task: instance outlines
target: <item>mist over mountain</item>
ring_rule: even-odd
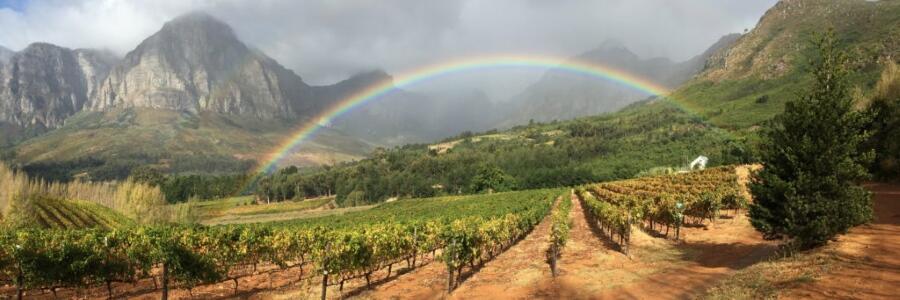
[[[430,142],[466,131],[474,131],[490,129],[496,122],[495,106],[485,93],[479,90],[464,90],[422,93],[408,91],[398,87],[384,94],[368,101],[332,120],[330,126],[355,137],[385,145],[399,145],[409,143],[417,143]],[[374,70],[361,73],[333,85],[312,87],[314,97],[323,102],[334,103],[342,101],[356,93],[371,86],[393,83],[393,77],[382,70]]]
[[[0,64],[4,64],[9,61],[9,60],[15,52],[2,46],[0,46]]]
[[[92,166],[105,164],[104,160],[126,160],[103,172],[119,175],[128,165],[159,164],[177,159],[194,161],[259,160],[295,127],[321,115],[326,109],[371,86],[390,82],[394,79],[384,70],[364,72],[332,85],[309,85],[293,71],[240,40],[229,25],[204,12],[192,12],[171,20],[120,59],[107,52],[84,49],[73,50],[45,43],[37,43],[13,55],[0,69],[0,128],[4,133],[4,144],[16,143],[37,135],[16,147],[17,162],[53,164],[69,161],[91,161]],[[424,93],[395,89],[334,119],[324,135],[285,159],[285,163],[305,165],[327,164],[360,157],[375,145],[395,145],[430,142],[467,131],[479,131],[537,121],[559,120],[614,110],[647,96],[615,84],[576,76],[558,70],[550,70],[541,79],[510,102],[496,104],[481,90],[469,87]],[[642,59],[620,43],[608,42],[598,48],[573,58],[616,68],[671,87],[683,82],[703,68],[707,53],[685,62],[676,63],[664,58]],[[176,148],[150,152],[116,143],[147,134]],[[59,144],[75,145],[73,138],[94,139],[90,147],[68,148],[65,154],[46,155]],[[733,40],[733,36],[722,39],[714,48],[721,47]],[[76,115],[78,121],[70,125],[68,121]]]
[[[527,123],[531,120],[542,122],[554,120],[562,120],[614,111],[640,100],[646,99],[649,95],[618,83],[572,73],[564,70],[551,69],[538,81],[510,100],[510,109],[507,116],[499,125],[510,126]],[[674,62],[667,58],[641,58],[621,43],[615,40],[606,41],[597,48],[572,58],[575,61],[609,67],[669,88],[675,88],[703,70],[708,58],[719,49],[729,46],[741,36],[737,34],[731,34],[723,37],[703,53],[683,62]]]

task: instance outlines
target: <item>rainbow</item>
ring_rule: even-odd
[[[356,108],[378,99],[400,88],[413,85],[431,79],[452,74],[474,71],[487,68],[532,68],[553,69],[596,78],[616,83],[650,95],[661,96],[668,94],[669,89],[653,82],[610,67],[588,62],[544,56],[507,55],[466,58],[428,66],[412,70],[394,77],[393,81],[388,80],[374,84],[335,103],[320,114],[302,125],[273,151],[266,157],[257,169],[256,174],[263,174],[273,171],[279,162],[294,149],[336,118]]]

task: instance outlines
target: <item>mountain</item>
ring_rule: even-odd
[[[9,61],[9,60],[15,52],[4,47],[0,46],[0,65],[4,64]]]
[[[527,123],[531,120],[543,122],[554,120],[562,120],[615,111],[629,104],[647,98],[646,94],[621,85],[575,74],[559,69],[552,69],[547,71],[539,81],[528,87],[511,101],[512,108],[501,125],[510,126]],[[673,88],[688,80],[702,69],[707,58],[719,49],[730,45],[740,35],[732,34],[723,37],[704,53],[684,62],[677,63],[665,58],[644,59],[633,53],[619,42],[614,40],[606,41],[597,48],[572,58],[575,61],[605,66],[623,71],[666,87]]]
[[[731,46],[716,52],[708,59],[704,71],[673,93],[671,98],[681,103],[684,107],[709,119],[715,125],[738,131],[753,131],[757,126],[782,111],[785,102],[796,97],[797,93],[807,87],[811,80],[808,70],[809,62],[817,56],[812,43],[816,35],[833,28],[835,36],[851,59],[850,66],[853,72],[853,83],[863,91],[870,90],[881,72],[884,61],[900,59],[900,1],[864,1],[844,0],[828,1],[806,0],[783,0],[767,11],[760,19],[756,27],[742,36]]]
[[[104,180],[127,177],[132,167],[150,164],[163,171],[174,173],[227,173],[248,171],[262,161],[287,138],[293,135],[296,129],[293,123],[278,122],[212,112],[194,113],[164,109],[142,108],[125,108],[100,112],[84,111],[70,117],[62,127],[26,141],[17,146],[14,160],[32,174],[47,178],[64,180],[76,177]],[[294,152],[285,154],[281,165],[315,166],[360,159],[375,147],[335,130],[324,128]]]
[[[45,43],[35,43],[14,54],[0,67],[0,121],[0,126],[10,131],[0,143],[9,142],[14,136],[22,137],[30,134],[15,134],[15,128],[27,128],[34,132],[60,127],[66,118],[82,110],[99,83],[106,75],[116,59],[109,54],[91,50],[73,50]]]
[[[117,65],[103,83],[97,96],[90,104],[90,110],[102,111],[112,108],[158,108],[194,112],[206,111],[260,118],[293,118],[313,107],[304,102],[308,87],[299,77],[259,51],[252,50],[239,40],[229,26],[205,13],[196,12],[181,16],[165,24],[162,29],[142,42],[137,48],[126,55],[121,64]]]
[[[429,142],[458,134],[465,131],[477,131],[489,129],[496,121],[495,107],[483,92],[476,90],[440,93],[431,92],[426,94],[412,92],[401,89],[395,89],[390,92],[358,107],[332,120],[330,126],[355,137],[385,145],[397,145]],[[391,83],[394,79],[382,70],[375,70],[355,75],[348,79],[329,86],[312,86],[313,97],[324,103],[338,102],[367,87],[380,84]]]
[[[318,97],[300,77],[264,54],[242,43],[228,25],[205,13],[195,12],[172,19],[121,59],[103,51],[82,49],[73,50],[44,43],[36,43],[13,55],[0,69],[0,147],[16,146],[0,154],[33,173],[47,178],[66,179],[76,176],[98,179],[122,178],[132,167],[150,164],[172,172],[213,173],[245,171],[264,159],[312,116],[316,116],[333,100],[322,93]],[[337,130],[326,128],[293,152],[285,154],[283,164],[322,165],[361,158],[376,146]],[[320,86],[316,91],[329,90]]]
[[[431,101],[426,96],[397,89],[379,98],[364,104],[332,120],[331,127],[339,129],[351,135],[387,145],[394,145],[409,142],[420,142],[427,131],[427,124],[423,121],[425,112],[421,109]],[[394,79],[381,69],[358,74],[348,79],[329,86],[314,87],[314,95],[325,102],[338,102],[369,86],[390,83]]]

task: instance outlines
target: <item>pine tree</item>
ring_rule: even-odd
[[[821,245],[852,227],[870,221],[872,214],[871,195],[858,184],[869,176],[866,168],[873,157],[872,151],[861,151],[861,144],[869,135],[864,129],[866,122],[865,114],[856,111],[848,88],[846,63],[847,57],[839,48],[833,32],[827,32],[814,41],[820,56],[813,61],[813,76],[815,80],[810,90],[796,100],[786,103],[784,112],[775,118],[764,131],[759,153],[764,168],[756,175],[750,187],[756,201],[750,208],[751,224],[769,238],[784,238],[792,248],[805,249]]]

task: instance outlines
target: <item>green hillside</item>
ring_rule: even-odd
[[[809,63],[815,56],[811,43],[815,35],[832,27],[841,44],[851,56],[852,80],[863,92],[869,91],[876,81],[886,60],[900,58],[900,1],[868,1],[846,0],[827,1],[811,0],[788,0],[779,2],[764,15],[757,26],[739,39],[732,47],[720,51],[707,62],[706,69],[697,77],[674,92],[672,98],[680,102],[687,108],[709,119],[712,124],[732,130],[750,130],[782,111],[785,102],[796,97],[810,82]]]
[[[134,166],[151,165],[171,173],[220,173],[245,172],[256,165],[256,161],[262,158],[293,132],[292,125],[278,120],[268,121],[248,120],[211,113],[204,113],[197,115],[166,110],[132,109],[112,112],[82,112],[68,119],[65,126],[20,144],[15,150],[13,162],[23,165],[30,174],[56,180],[63,180],[86,175],[94,181],[125,178]],[[299,152],[289,156],[285,162],[303,166],[312,166],[361,158],[373,147],[368,144],[331,130],[323,130],[315,139],[305,144]]]
[[[712,126],[668,101],[639,102],[619,112],[567,121],[521,126],[504,131],[491,131],[479,134],[466,133],[432,145],[409,145],[388,150],[378,150],[371,158],[313,172],[298,172],[294,169],[286,169],[260,181],[257,193],[261,198],[277,200],[333,194],[337,193],[337,203],[343,206],[363,205],[380,202],[392,197],[421,197],[446,194],[475,193],[490,189],[494,190],[547,188],[630,178],[644,171],[661,166],[684,167],[698,155],[709,156],[711,165],[745,162],[748,154],[742,141],[733,137],[729,132]]]

